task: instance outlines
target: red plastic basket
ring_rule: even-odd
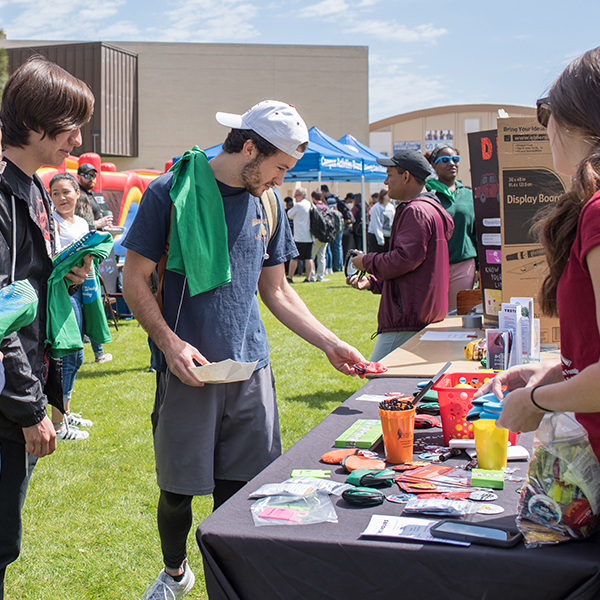
[[[473,438],[473,424],[464,419],[472,406],[471,401],[477,389],[482,386],[484,382],[496,375],[491,372],[469,373],[459,372],[442,375],[433,388],[438,393],[438,397],[445,445],[449,444],[449,439],[458,439]],[[470,387],[455,387],[462,384]]]

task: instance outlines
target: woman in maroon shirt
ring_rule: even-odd
[[[531,431],[537,428],[544,414],[551,412],[575,412],[578,420],[587,430],[596,455],[600,457],[600,337],[598,326],[600,322],[600,47],[588,52],[571,63],[552,85],[548,97],[538,101],[538,120],[548,131],[555,169],[564,174],[573,176],[572,189],[561,196],[554,206],[535,226],[547,254],[549,273],[542,285],[538,300],[544,313],[559,317],[561,333],[561,359],[517,366],[502,373],[481,388],[478,396],[492,388],[500,398],[501,385],[506,385],[509,390],[498,425],[514,431]]]

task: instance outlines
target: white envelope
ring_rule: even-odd
[[[226,360],[201,366],[188,368],[200,382],[217,384],[215,383],[235,382],[248,380],[252,374],[258,362],[246,363],[237,362],[227,358]]]

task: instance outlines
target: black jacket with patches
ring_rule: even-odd
[[[51,358],[45,343],[46,333],[47,282],[52,270],[52,263],[49,253],[55,253],[58,249],[51,218],[50,199],[39,177],[29,178],[7,159],[7,166],[0,181],[0,288],[10,284],[14,232],[16,236],[16,259],[15,280],[27,279],[36,291],[39,299],[37,316],[31,324],[4,338],[0,344],[6,376],[6,384],[0,395],[0,436],[16,441],[24,442],[22,428],[35,425],[45,417],[48,398],[58,407],[62,407],[61,362]],[[44,211],[36,211],[30,199],[33,185],[45,209],[45,217],[40,217]]]

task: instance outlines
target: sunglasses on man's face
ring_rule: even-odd
[[[551,114],[551,108],[548,97],[539,99],[536,103],[537,107],[537,119],[540,124],[545,128],[547,128]]]
[[[459,155],[456,155],[452,156],[442,156],[435,160],[433,164],[438,164],[436,163],[440,162],[443,164],[448,164],[451,160],[454,164],[458,164],[460,161],[460,157]]]
[[[82,175],[84,178],[88,180],[95,179],[97,178],[97,175],[94,173],[88,173]]]

